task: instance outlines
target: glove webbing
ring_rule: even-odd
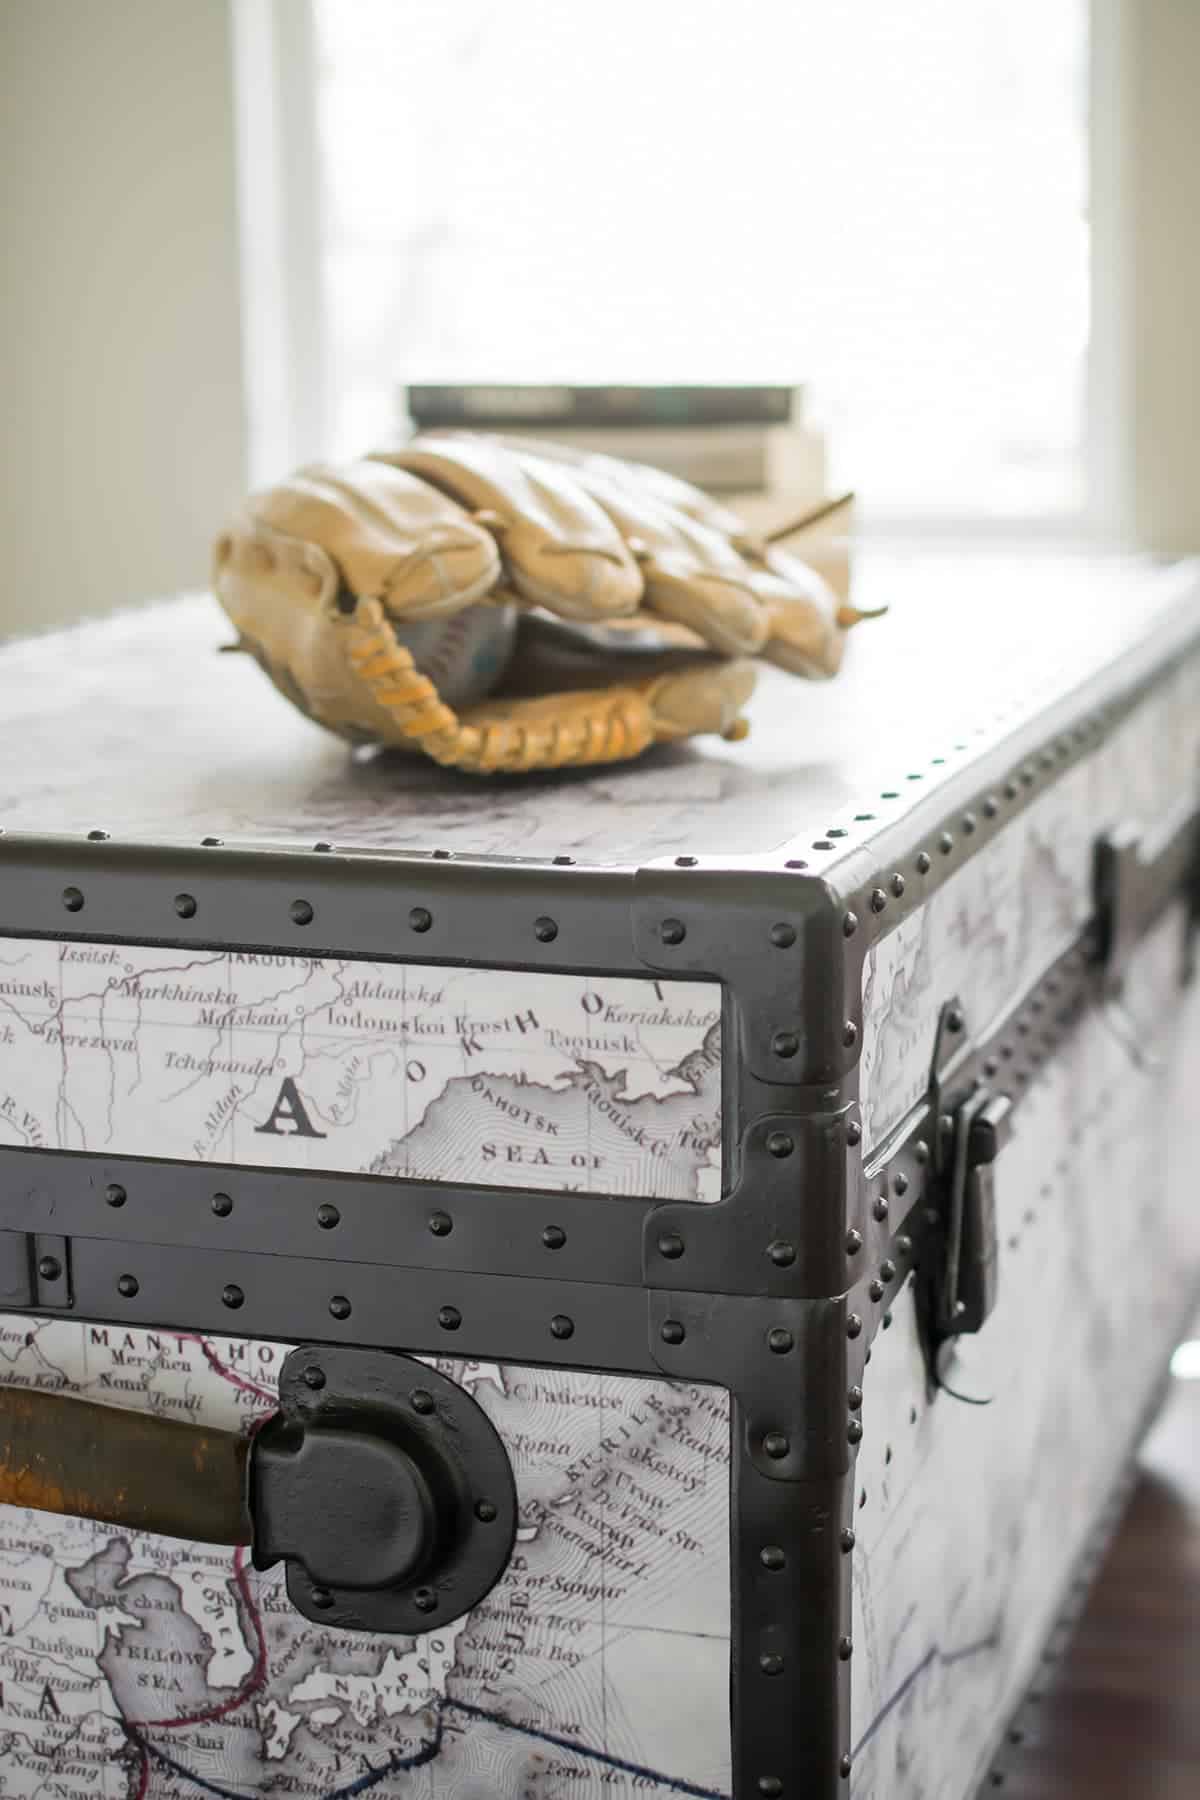
[[[655,740],[647,699],[633,689],[564,698],[563,718],[517,720],[501,718],[467,726],[440,698],[433,683],[417,669],[410,651],[398,642],[379,600],[360,599],[351,626],[350,662],[377,704],[388,712],[401,735],[413,739],[438,763],[483,773],[563,767],[622,760],[640,753]]]

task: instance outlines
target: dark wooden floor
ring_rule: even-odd
[[[1140,1475],[1127,1513],[1105,1559],[1072,1642],[1022,1722],[1029,1732],[1019,1749],[1010,1752],[1002,1792],[1014,1800],[1196,1800],[1200,1800],[1200,1379],[1173,1380],[1165,1408],[1142,1453]]]

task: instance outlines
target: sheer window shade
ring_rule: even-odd
[[[403,380],[804,380],[830,433],[837,465],[878,513],[1062,519],[1081,505],[1081,442],[1089,300],[1086,204],[1086,8],[1082,0],[907,0],[905,7],[834,7],[812,0],[583,0],[567,6],[552,0],[314,0],[316,141],[323,193],[320,263],[329,449],[350,452],[391,429]]]

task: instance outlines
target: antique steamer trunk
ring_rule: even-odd
[[[1003,1772],[998,1749],[1118,1489],[1200,1277],[1196,1168],[1200,1010],[1190,985],[1200,778],[1200,581],[1188,566],[1014,558],[867,565],[866,599],[893,603],[825,689],[765,678],[747,745],[701,744],[593,775],[480,783],[400,759],[355,760],[285,708],[254,669],[213,654],[225,634],[209,601],[182,601],[0,654],[0,1345],[6,1386],[74,1393],[115,1408],[253,1433],[255,1552],[15,1507],[0,1512],[0,1795],[430,1796],[440,1800],[579,1800],[631,1793],[796,1800],[960,1800]],[[385,1530],[370,1503],[377,1450],[409,1497]]]

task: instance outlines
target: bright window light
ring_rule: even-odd
[[[1200,1340],[1188,1340],[1179,1345],[1173,1355],[1171,1362],[1171,1374],[1178,1379],[1187,1380],[1200,1380]]]
[[[336,449],[351,452],[393,423],[395,383],[412,380],[809,380],[843,473],[877,510],[995,518],[1063,517],[1079,507],[1084,365],[1088,323],[1085,78],[1086,0],[907,0],[903,7],[840,7],[813,0],[575,0],[354,0],[316,0],[318,132],[326,208],[322,255]]]

